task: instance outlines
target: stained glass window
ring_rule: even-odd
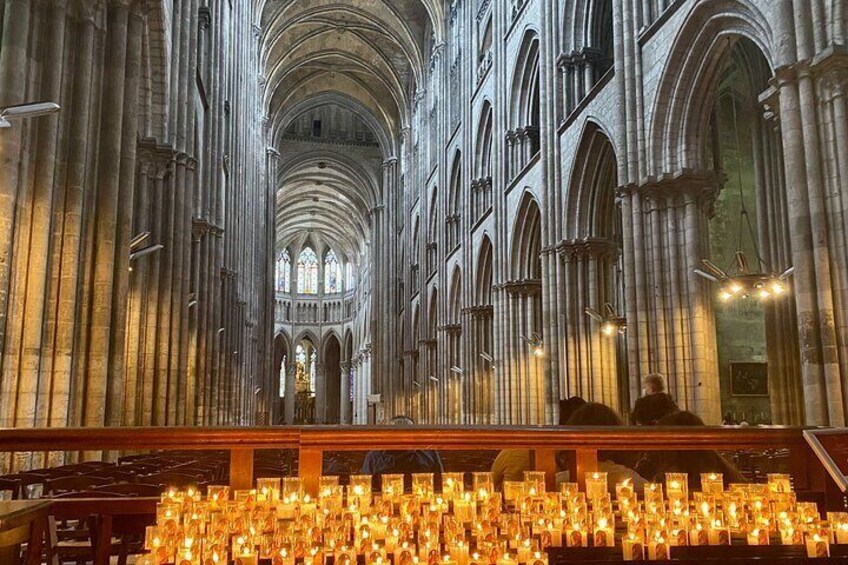
[[[291,258],[288,250],[285,250],[278,255],[276,265],[276,290],[279,292],[290,292],[291,288]]]
[[[338,260],[334,251],[331,250],[326,253],[324,264],[324,273],[325,279],[324,284],[326,293],[337,293],[342,291],[342,286],[343,282],[341,265]]]
[[[306,247],[301,252],[298,261],[297,270],[298,268],[298,292],[302,294],[316,294],[318,290],[318,259],[316,254],[310,247]]]

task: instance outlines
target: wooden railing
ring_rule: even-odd
[[[578,477],[597,468],[599,450],[727,450],[787,448],[790,452],[791,471],[798,489],[827,491],[829,479],[805,441],[800,428],[739,428],[579,427],[428,427],[303,426],[299,427],[203,428],[193,427],[0,429],[0,452],[40,452],[186,450],[230,450],[230,483],[233,488],[249,488],[253,480],[253,458],[255,450],[292,449],[298,451],[298,473],[304,480],[309,491],[316,493],[325,453],[333,451],[366,451],[374,449],[500,450],[506,448],[524,448],[534,450],[534,468],[546,471],[552,481],[556,470],[556,451],[574,450]]]

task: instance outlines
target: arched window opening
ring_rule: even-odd
[[[338,293],[343,291],[343,283],[342,266],[333,250],[329,250],[325,256],[324,265],[324,289],[325,293]]]
[[[487,101],[483,107],[478,127],[476,147],[475,166],[474,172],[475,178],[471,181],[472,199],[472,209],[473,219],[477,219],[491,207],[492,199],[492,172],[491,168],[492,156],[492,105]]]
[[[297,266],[298,272],[298,293],[305,294],[316,294],[318,291],[318,258],[314,251],[311,247],[306,247],[300,253]]]
[[[521,171],[540,150],[539,69],[539,39],[536,33],[531,31],[526,34],[520,50],[513,81],[509,128],[506,136],[507,146],[507,177],[512,179]]]
[[[277,256],[275,277],[276,283],[276,290],[279,292],[285,292],[287,293],[291,291],[291,258],[288,250],[284,250]]]
[[[461,217],[460,213],[461,207],[461,191],[462,177],[461,154],[457,151],[454,161],[448,196],[448,213],[445,219],[446,229],[446,249],[449,254],[460,242],[460,237]]]
[[[608,0],[585,1],[586,8],[580,12],[577,18],[569,19],[567,23],[568,29],[565,34],[566,42],[563,53],[558,59],[558,67],[561,74],[565,115],[567,117],[590,92],[612,66],[613,62],[613,34],[612,1]]]

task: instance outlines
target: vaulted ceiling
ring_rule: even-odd
[[[277,245],[293,241],[306,232],[318,231],[326,241],[333,241],[350,253],[356,253],[370,236],[368,211],[381,203],[379,161],[394,155],[400,130],[408,125],[411,100],[424,75],[430,43],[441,41],[443,0],[266,0],[261,11],[262,53],[265,81],[264,109],[269,121],[270,140],[280,152],[284,164],[287,158],[286,130],[294,120],[325,105],[340,107],[354,113],[372,130],[373,138],[379,140],[379,157],[371,162],[347,162],[344,145],[315,144],[314,151],[323,166],[300,164],[310,161],[310,153],[297,155],[298,165],[287,164],[279,180],[277,216]],[[323,124],[338,132],[339,124]]]

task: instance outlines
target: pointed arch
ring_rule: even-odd
[[[449,306],[448,312],[450,324],[461,324],[462,297],[462,277],[460,265],[455,265],[451,279]]]
[[[454,157],[451,169],[451,173],[448,192],[447,213],[445,220],[446,228],[446,252],[450,253],[454,248],[460,244],[461,225],[462,193],[462,159],[461,152],[457,150]]]
[[[340,424],[341,416],[342,384],[342,369],[341,365],[342,355],[341,343],[334,331],[324,336],[321,355],[321,362],[324,382],[321,388],[322,396],[319,405],[324,414],[319,414],[318,423]]]
[[[493,246],[487,233],[482,239],[478,253],[476,273],[475,298],[475,305],[480,306],[488,306],[492,305],[493,258]]]
[[[492,176],[492,137],[493,117],[492,104],[487,100],[483,103],[478,124],[476,143],[475,166],[474,174],[477,179],[484,179]]]
[[[438,288],[434,286],[431,290],[428,302],[428,317],[427,319],[428,327],[427,338],[433,340],[437,339],[439,323],[438,306]]]
[[[531,29],[526,31],[521,43],[513,75],[510,106],[509,125],[511,129],[525,128],[529,126],[538,127],[540,118],[539,111],[539,37],[537,32]]]
[[[566,199],[565,217],[569,220],[562,225],[568,226],[566,239],[610,238],[619,232],[616,217],[615,191],[618,184],[615,151],[609,138],[595,121],[587,121],[573,163]]]
[[[510,270],[511,278],[516,281],[525,280],[541,280],[541,216],[539,206],[535,197],[527,190],[523,195],[513,229]]]
[[[695,4],[678,33],[665,66],[653,107],[648,144],[648,174],[658,174],[699,167],[703,154],[697,147],[703,142],[704,127],[708,123],[718,82],[717,75],[724,59],[740,38],[745,38],[755,45],[770,69],[775,69],[774,36],[770,24],[762,13],[747,0],[718,0]]]
[[[577,395],[591,401],[600,402],[624,411],[629,410],[629,400],[620,392],[630,390],[626,372],[626,350],[624,338],[616,333],[606,336],[597,321],[586,315],[587,308],[603,313],[607,303],[621,316],[625,311],[621,262],[621,215],[616,203],[617,165],[612,143],[596,122],[587,120],[576,152],[567,191],[565,213],[567,233],[560,247],[561,273],[561,301],[564,311],[563,333],[566,341],[560,356],[565,365],[565,396]]]

